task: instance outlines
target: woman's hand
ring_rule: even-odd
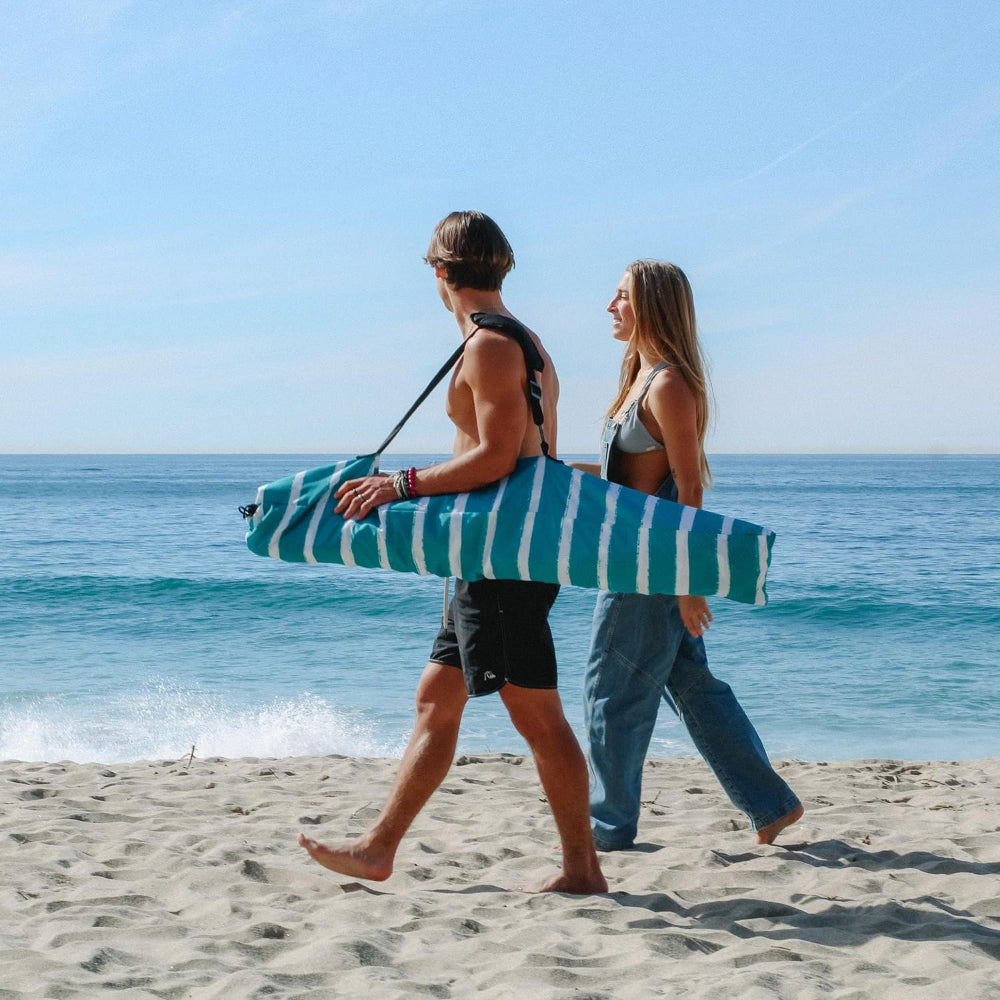
[[[390,476],[381,474],[347,481],[340,486],[334,495],[339,501],[334,511],[347,519],[363,519],[380,505],[399,499]]]
[[[706,601],[704,597],[692,595],[683,595],[678,597],[678,605],[683,624],[693,637],[701,637],[708,628],[713,618]]]

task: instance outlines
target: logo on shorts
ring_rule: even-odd
[[[488,670],[484,672],[484,679],[489,680],[496,680],[496,675],[491,671]]]

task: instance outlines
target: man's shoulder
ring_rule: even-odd
[[[464,353],[466,358],[487,363],[505,364],[514,361],[523,365],[521,346],[508,335],[486,326],[478,328],[467,341]]]
[[[489,312],[482,311],[472,313],[470,318],[479,328],[513,332],[527,329],[524,323],[509,313]]]
[[[478,330],[472,339],[488,336],[505,339],[509,342],[516,345],[530,368],[537,371],[544,369],[546,361],[551,362],[538,335],[521,321],[510,315],[476,313],[472,318],[478,325]]]

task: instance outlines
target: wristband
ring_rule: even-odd
[[[404,500],[409,499],[410,495],[407,483],[407,474],[404,470],[400,470],[392,474],[391,478],[391,482],[399,500]]]

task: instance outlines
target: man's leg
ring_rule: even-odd
[[[453,760],[463,711],[468,699],[461,670],[432,662],[424,670],[416,692],[416,719],[413,731],[385,806],[371,827],[357,839],[335,844],[324,844],[300,834],[298,841],[318,863],[340,874],[380,881],[391,876],[395,855],[401,839],[431,795],[443,781]]]
[[[547,796],[561,840],[563,861],[561,874],[540,886],[536,890],[584,894],[607,892],[607,884],[601,871],[590,828],[588,794],[588,773],[585,759],[571,728],[565,718],[557,690],[524,688],[507,682],[500,692],[514,725],[532,750],[541,783]]]

